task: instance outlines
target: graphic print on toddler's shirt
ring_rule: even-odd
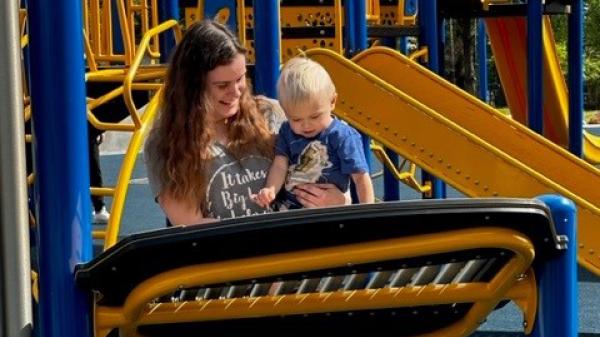
[[[329,160],[327,146],[323,144],[318,140],[314,140],[307,144],[298,157],[297,163],[289,166],[285,187],[287,191],[292,191],[294,187],[300,184],[311,183],[317,183],[324,170],[332,166],[332,164]]]

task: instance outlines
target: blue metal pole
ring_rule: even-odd
[[[354,30],[355,54],[367,48],[367,33],[366,10],[366,2],[363,0],[350,0],[346,3],[354,9],[353,26]],[[367,162],[370,168],[372,168],[371,154],[371,150],[370,146],[371,140],[366,134],[362,134],[363,148]]]
[[[81,337],[91,336],[90,312],[91,308],[88,296],[77,288],[74,282],[74,269],[77,264],[88,261],[92,254],[90,216],[90,201],[85,94],[81,4],[80,0],[29,0],[28,6],[31,61],[30,77],[33,120],[36,174],[35,196],[38,225],[39,287],[39,326],[40,336],[63,337]]]
[[[438,37],[440,36],[440,32],[437,11],[437,0],[419,0],[419,25],[421,33],[420,38],[420,45],[427,45],[429,52],[428,68],[438,74],[440,70],[440,53]],[[446,185],[439,179],[423,171],[422,180],[425,181],[430,181],[432,186],[432,197],[438,199],[446,197]]]
[[[344,48],[346,52],[347,56],[351,56],[355,54],[357,49],[357,43],[356,34],[357,30],[354,27],[356,23],[355,14],[355,5],[354,0],[346,0],[344,7],[344,32],[345,36],[344,41]]]
[[[346,56],[350,57],[367,48],[367,36],[366,13],[366,4],[364,0],[346,0],[344,5],[345,15],[345,20],[344,18],[346,36],[345,40],[346,44]],[[364,153],[370,169],[372,168],[371,161],[371,150],[370,146],[371,140],[366,134],[361,133]],[[357,200],[357,198],[354,190],[352,190],[352,194],[353,200]]]
[[[543,134],[543,110],[542,112],[543,92],[542,61],[542,9],[542,0],[529,0],[527,4],[527,25],[528,63],[528,124],[530,128],[540,134]]]
[[[368,45],[367,40],[367,33],[366,10],[366,2],[363,0],[355,0],[353,5],[355,9],[354,13],[355,17],[354,18],[355,40],[356,44],[357,52],[361,51],[367,48]]]
[[[118,1],[125,1],[123,0],[113,0],[111,3],[111,21],[112,27],[113,53],[120,54],[124,53],[124,43],[120,23],[118,9]]]
[[[179,0],[159,0],[159,21],[162,22],[172,19],[179,21]],[[160,45],[160,63],[166,63],[175,44],[175,39],[173,35],[174,34],[166,33],[161,34],[159,39]]]
[[[389,170],[384,168],[383,172],[384,188],[384,201],[399,200],[400,198],[400,188],[399,183],[395,176]],[[393,164],[397,166],[399,162],[399,158],[398,154],[391,150],[386,149],[386,153]],[[407,37],[401,37],[399,49],[403,54],[407,53]],[[383,40],[383,44],[389,47],[396,49],[396,39],[392,38],[387,38]]]
[[[561,256],[542,265],[535,271],[538,284],[538,309],[532,337],[576,337],[578,332],[577,281],[577,253],[576,208],[573,202],[566,198],[555,195],[543,195],[537,198],[544,202],[550,209],[557,234],[564,236],[568,239],[566,250]]]
[[[477,50],[479,69],[479,98],[485,102],[489,102],[488,80],[487,57],[487,39],[484,21],[482,19],[478,19],[477,36]]]
[[[577,0],[572,2],[571,7],[571,13],[568,20],[569,29],[568,48],[568,65],[569,99],[569,150],[574,154],[581,157],[583,153],[582,137],[583,129],[582,125],[583,119],[583,40],[583,0]]]
[[[279,0],[254,1],[254,11],[255,29],[254,27],[255,41],[256,64],[255,73],[255,92],[271,97],[277,97],[276,85],[279,74],[279,67],[281,62],[280,49],[280,37]]]

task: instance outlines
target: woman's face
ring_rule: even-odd
[[[240,54],[235,56],[230,64],[219,66],[209,72],[207,78],[207,86],[208,96],[211,101],[212,110],[208,112],[208,117],[213,123],[218,122],[233,116],[239,111],[240,105],[240,98],[246,87],[246,63],[244,55]]]

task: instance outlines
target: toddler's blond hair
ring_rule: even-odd
[[[300,104],[304,104],[324,97],[331,98],[335,95],[336,90],[332,80],[328,73],[321,65],[314,61],[305,57],[295,57],[288,61],[284,66],[281,72],[277,85],[279,100],[283,108],[287,110]]]

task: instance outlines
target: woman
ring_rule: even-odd
[[[223,25],[210,21],[203,21],[190,27],[175,51],[167,75],[160,114],[146,144],[145,155],[151,187],[162,209],[173,224],[200,224],[221,219],[270,212],[250,201],[250,196],[258,191],[263,186],[273,155],[273,137],[246,81],[246,71],[245,50],[230,31]],[[304,207],[316,207],[345,204],[347,198],[332,184],[314,184],[297,187],[297,198]]]

